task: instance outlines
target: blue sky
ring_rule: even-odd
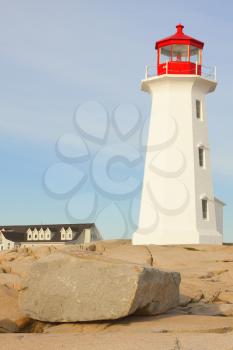
[[[150,98],[140,90],[140,82],[144,75],[146,64],[155,64],[154,42],[174,32],[176,24],[180,21],[185,25],[185,32],[205,42],[204,63],[210,66],[216,65],[219,83],[216,92],[207,97],[208,109],[209,131],[215,191],[216,196],[228,203],[225,209],[225,241],[233,241],[233,223],[231,214],[233,209],[233,164],[232,160],[233,142],[232,134],[233,126],[232,112],[233,108],[232,64],[233,48],[232,44],[233,28],[232,14],[233,6],[231,1],[215,2],[198,0],[194,2],[180,1],[146,1],[66,1],[0,1],[1,8],[0,17],[0,143],[1,172],[0,191],[0,214],[1,224],[45,223],[66,222],[72,219],[67,213],[67,200],[76,193],[71,191],[67,196],[52,196],[44,184],[44,173],[55,163],[66,160],[59,155],[57,144],[59,138],[63,135],[77,132],[74,122],[74,114],[77,107],[88,101],[96,101],[104,105],[109,116],[119,104],[129,104],[138,107],[143,117],[147,119],[150,107]],[[123,199],[112,209],[112,204],[101,194],[98,198],[99,209],[108,208],[99,219],[100,226],[104,226],[107,238],[129,236],[132,229],[123,223],[120,216],[128,210],[128,198]],[[95,200],[81,195],[90,194],[94,189],[88,181],[76,194],[76,198]],[[69,176],[67,180],[63,175],[58,177],[56,186],[69,186]],[[87,170],[87,165],[83,163],[74,164],[69,158],[68,165],[74,165],[81,171]],[[71,212],[83,210],[75,200]],[[142,166],[135,170],[134,176],[142,177]],[[124,170],[119,163],[118,173],[124,177]],[[116,215],[116,207],[119,211]]]

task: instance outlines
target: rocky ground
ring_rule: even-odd
[[[55,248],[51,247],[40,247],[0,253],[0,333],[0,349],[48,350],[107,349],[111,350],[116,349],[166,349],[171,350],[184,349],[210,349],[233,350],[233,246],[141,246],[131,246],[130,241],[119,240],[99,242],[95,245],[87,246],[88,252],[95,251],[102,256],[155,267],[167,271],[177,271],[181,273],[180,297],[179,306],[162,315],[152,316],[137,316],[133,315],[119,320],[95,322],[56,324],[29,320],[18,308],[18,295],[24,286],[24,278],[28,273],[33,262],[58,250],[64,252],[69,251],[72,247]]]

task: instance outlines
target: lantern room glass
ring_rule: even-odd
[[[202,50],[194,46],[189,45],[175,44],[173,45],[165,46],[160,48],[159,53],[159,64],[165,63],[170,61],[175,62],[191,62],[201,64],[201,58]]]
[[[172,45],[172,61],[181,62],[187,62],[189,58],[188,49],[188,45],[180,45],[174,44],[176,45]]]
[[[172,46],[165,46],[160,49],[160,53],[159,62],[162,63],[166,63],[167,61],[171,61],[172,50]]]
[[[190,62],[201,64],[201,50],[198,48],[194,46],[190,46]]]

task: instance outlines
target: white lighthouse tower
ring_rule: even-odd
[[[205,97],[209,93],[214,91],[217,84],[215,70],[206,72],[206,68],[202,64],[202,51],[204,43],[183,33],[183,27],[180,23],[175,34],[156,43],[157,57],[157,75],[154,73],[150,74],[150,68],[146,68],[146,76],[142,83],[142,90],[149,93],[152,98],[152,103],[147,146],[138,228],[133,237],[133,244],[222,244],[223,236],[223,207],[224,203],[214,197],[212,181]]]

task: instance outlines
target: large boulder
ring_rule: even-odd
[[[180,277],[179,273],[160,271],[154,268],[109,258],[96,254],[79,254],[75,256],[61,253],[56,253],[35,262],[20,294],[19,304],[22,310],[26,315],[33,319],[52,322],[69,322],[103,320],[118,319],[134,313],[153,315],[164,312],[178,305],[179,301],[179,291]]]

